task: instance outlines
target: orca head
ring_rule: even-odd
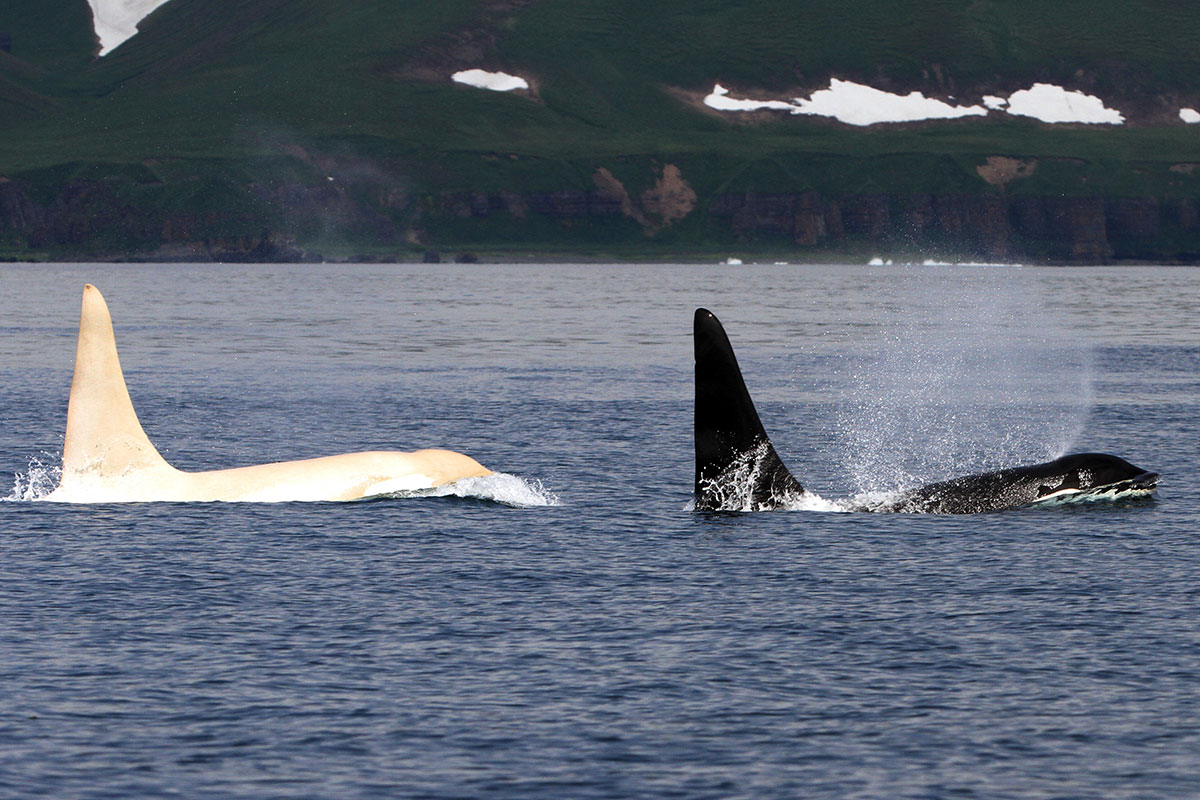
[[[1156,489],[1159,479],[1159,474],[1142,469],[1119,457],[1102,453],[1083,453],[1066,456],[1046,465],[1046,473],[1039,482],[1036,502],[1056,499],[1147,496]]]

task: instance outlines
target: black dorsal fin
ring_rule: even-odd
[[[773,507],[803,491],[801,484],[792,476],[777,454],[766,433],[746,386],[729,340],[719,320],[708,310],[699,308],[694,317],[694,339],[696,371],[695,425],[696,474],[695,479],[696,508],[706,510],[755,510]]]

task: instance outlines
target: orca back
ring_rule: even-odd
[[[696,461],[695,488],[696,508],[706,510],[756,510],[778,506],[781,500],[803,493],[803,488],[784,465],[767,436],[743,378],[735,355],[721,323],[710,311],[700,308],[694,314],[695,375],[695,445]]]
[[[1053,498],[1064,503],[1072,499],[1085,499],[1150,496],[1158,482],[1158,474],[1144,470],[1119,457],[1104,453],[1079,453],[1061,457],[1052,461],[963,476],[923,486],[904,493],[887,507],[866,509],[922,513],[967,514],[988,512],[1022,507]]]

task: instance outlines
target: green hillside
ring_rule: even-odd
[[[837,5],[783,0],[709,0],[663,5],[618,0],[361,0],[336,5],[312,0],[171,0],[141,22],[139,34],[100,59],[86,0],[9,0],[0,27],[11,34],[13,52],[0,54],[0,239],[10,254],[57,257],[138,255],[174,245],[293,253],[399,255],[432,249],[543,250],[637,254],[694,253],[735,245],[819,256],[885,244],[972,251],[995,249],[972,231],[979,224],[1010,253],[1057,258],[1190,258],[1200,252],[1194,209],[1200,187],[1200,128],[1179,121],[1180,107],[1200,108],[1200,11],[1163,0],[1039,3],[1032,0],[855,0]],[[698,103],[717,81],[746,96],[785,97],[824,88],[834,76],[901,93],[917,90],[964,104],[1045,81],[1096,94],[1128,117],[1128,126],[1051,125],[1009,116],[858,128],[824,119],[777,114],[721,115]],[[449,74],[472,66],[521,74],[534,84],[528,93],[501,94],[453,84]],[[997,155],[1034,165],[1014,180],[988,183],[977,169]],[[665,211],[667,165],[677,171],[694,200],[688,212]],[[885,223],[862,223],[864,213],[886,216]],[[795,214],[816,214],[812,231]],[[722,212],[736,195],[740,211]],[[1074,237],[1065,251],[1053,240]]]

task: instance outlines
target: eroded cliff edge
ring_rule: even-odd
[[[892,253],[923,254],[973,260],[1072,263],[1152,262],[1200,264],[1200,199],[1191,192],[1200,170],[1176,168],[1155,196],[1103,196],[1014,190],[1012,183],[986,184],[978,190],[840,192],[808,187],[795,191],[737,186],[694,186],[676,164],[637,170],[646,180],[624,182],[604,166],[559,188],[432,191],[400,188],[411,180],[379,169],[353,177],[312,181],[160,181],[150,177],[76,178],[56,187],[21,178],[0,180],[0,254],[8,258],[298,261],[360,257],[408,260],[431,250],[563,255],[611,254],[618,257],[694,257],[730,251],[767,252],[797,260]]]

